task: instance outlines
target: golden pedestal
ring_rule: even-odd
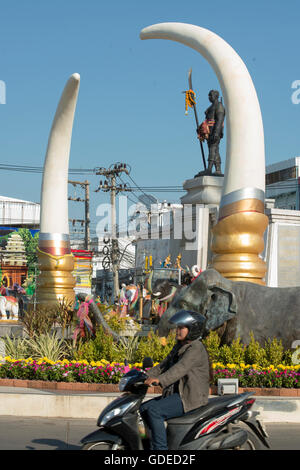
[[[258,256],[264,250],[264,241],[263,237],[265,230],[268,225],[268,217],[262,213],[246,211],[232,214],[218,221],[218,222],[212,230],[213,235],[211,248],[214,254],[211,265],[215,269],[224,277],[234,281],[245,281],[265,285],[264,278],[267,270],[266,263]]]
[[[55,256],[44,252],[38,249],[38,258],[39,268],[41,272],[37,279],[36,296],[37,303],[46,303],[53,304],[63,300],[70,303],[75,301],[75,293],[74,289],[76,281],[72,273],[74,269],[74,259],[72,254],[67,254],[59,256]]]

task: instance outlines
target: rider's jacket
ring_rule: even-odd
[[[149,377],[157,377],[163,388],[163,394],[173,384],[178,383],[178,389],[183,405],[185,413],[208,403],[209,387],[209,361],[207,352],[202,342],[198,339],[181,346],[177,343],[167,357],[160,363],[148,371]],[[174,362],[175,355],[177,356]]]

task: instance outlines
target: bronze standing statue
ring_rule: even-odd
[[[221,159],[219,151],[219,147],[220,141],[223,137],[223,133],[225,114],[225,109],[223,105],[219,100],[219,92],[215,90],[211,90],[208,95],[211,105],[205,112],[205,120],[197,129],[198,138],[203,142],[205,140],[207,141],[209,153],[208,158],[208,168],[194,176],[211,175],[213,166],[215,166],[215,176],[223,176],[221,169]]]

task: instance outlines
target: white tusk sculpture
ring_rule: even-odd
[[[76,73],[70,77],[63,91],[53,122],[49,138],[45,160],[41,193],[41,217],[38,253],[40,273],[37,282],[37,302],[55,302],[64,299],[70,302],[74,301],[75,295],[74,289],[75,280],[72,274],[74,267],[74,262],[70,247],[68,216],[68,181],[69,159],[73,124],[80,81],[80,76]]]
[[[244,280],[264,284],[263,280],[266,270],[265,264],[259,256],[264,247],[263,234],[268,223],[268,219],[264,214],[265,170],[264,135],[260,108],[256,92],[250,75],[244,63],[231,46],[216,34],[206,29],[194,25],[179,23],[161,23],[144,28],[140,34],[141,39],[167,39],[181,43],[196,50],[210,63],[218,78],[223,95],[227,119],[227,137],[226,160],[224,182],[219,214],[219,220],[213,231],[212,250],[215,254],[212,264],[223,276],[235,280]]]

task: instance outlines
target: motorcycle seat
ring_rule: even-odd
[[[184,415],[167,420],[168,425],[193,424],[201,419],[205,418],[211,414],[215,413],[219,410],[224,409],[231,402],[232,402],[235,397],[236,399],[236,395],[228,395],[219,397],[209,398],[207,404],[184,414]]]

